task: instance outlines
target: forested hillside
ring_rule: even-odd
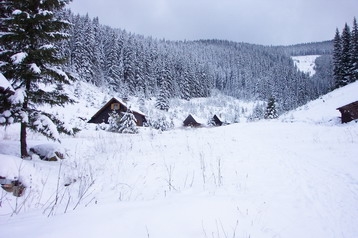
[[[322,69],[318,68],[318,76],[323,73],[325,77],[310,78],[307,74],[298,71],[290,57],[293,47],[288,48],[282,47],[264,46],[220,40],[182,41],[169,41],[133,34],[121,29],[115,29],[101,25],[98,18],[91,19],[87,16],[75,15],[68,11],[64,15],[73,25],[69,32],[71,36],[70,40],[62,43],[62,54],[70,59],[67,66],[78,74],[79,79],[96,85],[110,88],[116,96],[125,97],[129,95],[135,95],[141,98],[157,97],[158,103],[158,108],[166,110],[168,98],[176,97],[189,100],[194,97],[204,97],[209,96],[212,90],[216,89],[228,95],[247,100],[267,100],[271,97],[275,97],[281,112],[294,108],[328,91],[332,87],[327,80],[331,75],[330,58],[321,62]],[[316,44],[320,49],[313,52],[329,54],[331,44],[326,42],[320,45]],[[304,45],[297,47],[302,50]]]

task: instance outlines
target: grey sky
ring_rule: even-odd
[[[269,45],[282,45],[328,40],[333,38],[337,27],[341,30],[346,22],[351,26],[354,16],[358,17],[358,0],[73,0],[70,7],[74,13],[87,14],[91,17],[99,17],[100,23],[119,28],[135,33],[156,38],[164,38],[170,40],[224,39],[233,41]]]

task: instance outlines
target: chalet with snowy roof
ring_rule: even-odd
[[[88,122],[89,123],[94,123],[98,124],[103,123],[108,123],[109,113],[113,112],[114,111],[118,113],[119,114],[122,112],[126,112],[128,108],[126,104],[122,101],[121,100],[116,98],[113,98],[107,102]],[[143,126],[143,125],[146,121],[145,115],[141,112],[137,110],[131,110],[136,120],[137,127],[138,126]]]
[[[220,118],[216,115],[215,114],[211,120],[212,125],[217,126],[222,126],[223,124],[223,122],[221,118]]]
[[[347,123],[353,120],[354,120],[358,119],[358,101],[356,101],[338,108],[336,109],[340,111],[341,115],[341,122],[343,123]]]
[[[15,92],[15,91],[8,80],[5,77],[1,72],[0,75],[0,93],[3,94],[14,94]]]
[[[190,114],[189,114],[187,118],[184,120],[183,124],[184,126],[197,127],[201,126],[204,124],[201,121],[201,120]]]

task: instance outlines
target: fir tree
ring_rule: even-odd
[[[356,18],[354,18],[353,23],[353,25],[351,35],[351,60],[352,70],[351,68],[352,75],[351,82],[358,80],[358,26]]]
[[[59,140],[58,132],[69,134],[74,134],[76,130],[67,129],[64,124],[54,115],[49,114],[38,109],[38,106],[46,104],[52,106],[56,105],[63,106],[67,103],[73,102],[65,92],[63,86],[65,84],[69,84],[72,80],[69,74],[60,69],[65,60],[59,56],[56,43],[69,38],[63,31],[70,26],[70,23],[59,18],[56,13],[64,8],[69,2],[69,0],[7,0],[1,2],[0,8],[1,16],[1,29],[4,33],[0,35],[0,70],[11,83],[17,94],[22,96],[12,100],[11,111],[14,117],[14,122],[20,122],[21,126],[20,139],[22,158],[28,157],[27,144],[27,128],[43,134],[50,139]],[[46,88],[42,86],[46,84]]]
[[[342,32],[341,41],[342,39],[342,51],[341,60],[340,64],[342,69],[342,80],[340,86],[344,86],[350,83],[351,81],[352,73],[351,48],[351,34],[349,26],[346,23],[345,26]]]
[[[136,120],[131,110],[129,109],[128,108],[126,113],[125,111],[119,122],[119,127],[118,132],[121,133],[125,133],[134,134],[138,133],[138,129],[136,125]]]
[[[274,98],[272,97],[270,97],[268,101],[268,102],[264,116],[265,119],[274,119],[278,117],[278,115],[276,109],[276,103]]]
[[[113,112],[109,113],[108,123],[109,125],[107,130],[113,132],[118,132],[120,127],[121,114],[120,116],[116,111],[111,111]]]
[[[159,94],[157,98],[156,104],[155,107],[161,110],[168,111],[169,109],[170,88],[170,81],[171,79],[169,73],[166,69],[163,69],[158,79],[160,88],[159,90]]]

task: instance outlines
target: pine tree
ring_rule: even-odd
[[[343,75],[341,63],[342,52],[342,48],[341,37],[338,29],[336,29],[336,32],[333,43],[334,44],[333,57],[333,72],[335,83],[335,87],[338,88],[342,86],[343,86]]]
[[[118,131],[120,127],[121,114],[120,116],[116,111],[111,111],[113,112],[109,113],[108,123],[109,125],[107,130],[113,132],[118,132]]]
[[[169,109],[170,88],[170,82],[171,78],[168,70],[167,70],[165,66],[164,68],[161,72],[158,79],[160,88],[159,90],[159,94],[157,98],[156,104],[155,107],[161,110],[168,111]]]
[[[272,97],[270,97],[268,101],[268,102],[264,116],[265,119],[274,119],[278,117],[278,115],[276,109],[276,102],[274,98]]]
[[[358,26],[356,18],[354,18],[353,22],[353,26],[351,34],[351,60],[352,70],[351,68],[352,75],[351,82],[358,80]]]
[[[346,23],[345,26],[342,32],[342,38],[341,36],[342,44],[342,49],[341,62],[342,74],[343,72],[341,86],[345,86],[351,82],[352,72],[351,49],[351,34],[349,26]]]
[[[69,37],[62,31],[70,26],[69,22],[62,20],[56,16],[56,12],[61,11],[70,0],[6,0],[1,2],[0,8],[1,16],[1,29],[4,33],[0,35],[0,69],[16,91],[16,94],[21,96],[12,101],[11,110],[14,117],[14,122],[20,122],[21,126],[20,139],[21,158],[28,158],[27,143],[27,128],[43,134],[47,137],[54,140],[59,140],[58,133],[74,134],[76,130],[67,129],[61,121],[55,116],[38,109],[37,106],[46,104],[52,106],[56,105],[63,106],[74,101],[65,93],[63,85],[70,83],[72,79],[69,74],[63,71],[61,67],[65,60],[59,57],[58,50],[55,44]],[[42,85],[47,85],[45,89]]]
[[[126,113],[125,111],[119,122],[119,127],[118,132],[121,133],[135,134],[138,133],[138,129],[136,125],[136,120],[131,110],[129,109],[128,108]]]

